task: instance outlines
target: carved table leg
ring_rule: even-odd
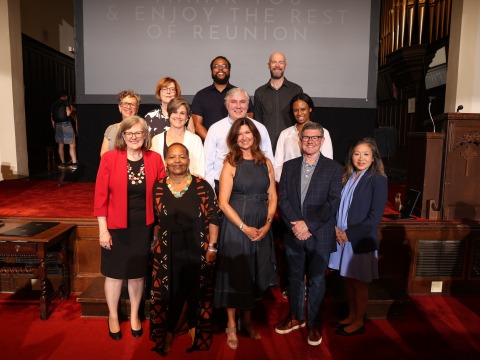
[[[45,266],[46,266],[45,258],[41,258],[40,261],[38,268],[38,277],[40,281],[41,290],[40,301],[40,319],[42,320],[47,320],[48,308],[47,285],[46,280],[46,270]]]
[[[70,295],[70,282],[69,271],[68,248],[68,238],[67,238],[62,242],[60,254],[60,259],[62,263],[62,279],[61,290],[62,298],[63,300],[67,299]]]

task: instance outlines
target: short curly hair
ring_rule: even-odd
[[[136,99],[138,105],[141,101],[141,96],[137,93],[134,91],[130,89],[120,91],[117,95],[117,98],[119,102],[119,103],[123,101],[124,98],[128,97],[132,97]]]

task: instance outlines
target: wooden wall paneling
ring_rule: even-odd
[[[75,270],[74,272],[75,276],[74,281],[73,291],[78,293],[84,291],[92,283],[95,278],[102,276],[100,272],[100,267],[101,251],[98,239],[98,226],[95,221],[93,224],[89,223],[78,227],[78,234],[75,249],[75,257],[73,265]]]
[[[463,223],[458,221],[446,222],[416,222],[412,223],[407,221],[400,222],[382,222],[379,228],[380,247],[379,252],[379,267],[380,279],[388,280],[411,295],[432,294],[432,281],[442,281],[442,294],[478,293],[480,289],[480,276],[471,276],[474,264],[478,266],[480,255],[477,253],[477,261],[472,260],[475,253],[469,250],[474,246],[480,247],[477,243],[480,238],[480,222]],[[416,276],[417,271],[416,267],[419,260],[419,241],[446,242],[461,241],[463,245],[461,255],[462,268],[460,276]],[[441,259],[446,247],[440,246],[433,254],[433,258]]]
[[[403,290],[410,294],[430,294],[432,281],[443,281],[442,293],[472,293],[480,291],[480,227],[480,222],[476,221],[466,223],[461,221],[435,222],[385,221],[379,225],[379,271],[381,280],[387,280],[398,289]],[[98,243],[98,227],[96,219],[22,218],[11,217],[4,220],[11,221],[57,221],[76,225],[77,229],[69,244],[71,285],[73,293],[81,293],[100,275],[100,251]],[[418,241],[464,241],[464,253],[461,254],[463,267],[460,276],[438,276],[420,277],[415,275],[418,258]],[[2,289],[4,282],[7,286],[13,280],[1,277]],[[440,248],[439,256],[444,251]]]

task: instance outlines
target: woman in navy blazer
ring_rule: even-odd
[[[340,206],[337,215],[336,237],[337,241],[337,251],[331,254],[329,264],[330,268],[339,270],[344,282],[347,295],[349,313],[346,319],[331,324],[338,328],[336,334],[348,336],[365,333],[363,321],[368,300],[368,283],[378,277],[377,251],[378,247],[378,227],[383,215],[387,199],[388,192],[387,179],[381,157],[374,139],[364,138],[355,143],[350,149],[342,179],[343,187]]]

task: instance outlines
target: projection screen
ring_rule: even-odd
[[[116,101],[115,94],[129,87],[141,94],[145,102],[158,102],[154,97],[155,84],[162,76],[171,76],[180,83],[183,95],[190,100],[197,91],[211,84],[210,62],[217,55],[226,56],[232,64],[230,83],[246,89],[252,96],[256,88],[269,81],[268,58],[273,51],[282,51],[287,57],[286,78],[304,87],[304,91],[313,97],[317,106],[365,108],[376,108],[375,94],[376,82],[379,12],[379,0],[128,0],[75,0],[75,18],[77,103],[112,103]]]

